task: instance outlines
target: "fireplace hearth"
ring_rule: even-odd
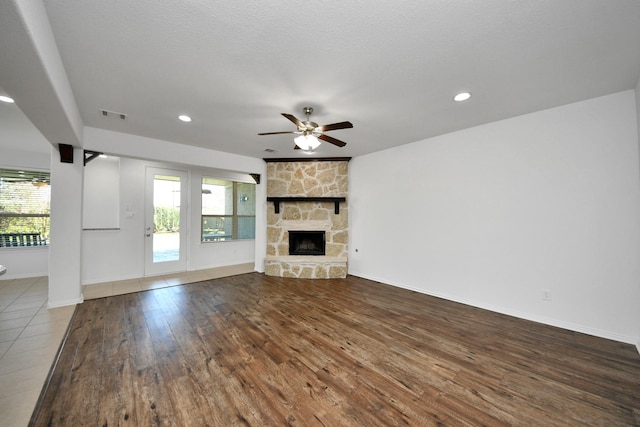
[[[325,255],[325,231],[289,231],[289,255],[302,255],[300,256],[316,255],[321,256]]]

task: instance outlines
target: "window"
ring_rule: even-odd
[[[255,200],[256,188],[255,184],[217,179],[203,176],[202,183],[202,205],[201,228],[201,242],[208,242],[250,239],[255,239]]]
[[[50,219],[50,174],[45,172],[20,170],[0,169],[0,247],[37,246],[46,245],[49,239]]]

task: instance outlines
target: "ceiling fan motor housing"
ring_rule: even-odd
[[[318,139],[328,142],[342,148],[346,143],[335,138],[328,136],[323,132],[334,130],[351,128],[354,126],[349,122],[347,121],[321,126],[314,122],[310,121],[310,116],[313,111],[313,107],[304,107],[302,112],[307,116],[306,121],[301,121],[291,114],[285,113],[281,114],[296,125],[296,131],[288,131],[274,132],[260,133],[257,135],[266,135],[285,134],[289,133],[294,134],[300,134],[305,137],[313,136],[317,144],[319,144]],[[296,143],[296,148],[298,148],[300,144]]]

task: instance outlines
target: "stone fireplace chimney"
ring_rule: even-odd
[[[348,163],[350,158],[296,160],[290,159],[264,159],[267,163],[267,194],[269,202],[267,212],[267,256],[265,260],[265,274],[279,277],[320,278],[344,278],[347,274],[348,248]],[[289,255],[289,231],[324,231],[325,255]]]

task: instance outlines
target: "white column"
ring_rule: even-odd
[[[83,162],[84,154],[82,149],[74,149],[74,163],[60,163],[60,154],[56,148],[52,148],[51,161],[51,221],[49,259],[49,291],[48,308],[75,304],[83,302],[81,287],[82,225]]]

